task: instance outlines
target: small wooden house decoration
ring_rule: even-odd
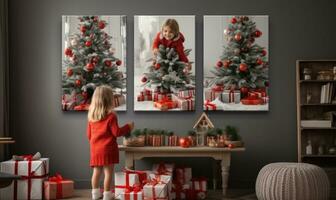
[[[209,129],[211,129],[215,127],[209,118],[206,114],[207,113],[202,113],[202,114],[198,120],[195,124],[193,128],[195,130],[197,139],[196,138],[197,144],[197,146],[205,146],[206,144],[206,135]]]

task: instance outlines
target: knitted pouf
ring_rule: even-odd
[[[329,193],[330,187],[328,178],[324,170],[317,166],[311,164],[303,163],[286,163],[275,163],[269,164],[263,167],[259,173],[257,178],[256,185],[256,194],[259,200],[327,200],[329,197]]]

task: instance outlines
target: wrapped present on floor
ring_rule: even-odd
[[[49,171],[49,158],[42,158],[34,160],[32,155],[26,155],[24,156],[18,156],[25,159],[21,161],[17,160],[12,160],[1,162],[1,172],[17,175],[23,178],[19,180],[14,180],[11,185],[7,187],[0,190],[0,199],[43,199],[43,181],[47,178]]]
[[[124,95],[120,94],[114,94],[114,107],[117,107],[122,105],[126,103],[126,99]]]
[[[224,89],[222,86],[216,86],[212,88],[206,88],[204,92],[204,94],[205,100],[212,101],[218,97],[221,98],[222,93]]]
[[[172,188],[170,196],[171,196],[171,199],[176,200],[188,199],[186,198],[187,196],[187,190],[191,189],[190,188],[190,184],[192,183],[185,184],[181,184],[177,182],[173,182],[172,184]]]
[[[74,188],[74,181],[66,179],[65,179],[59,174],[54,175],[56,176],[50,177],[49,177],[47,181],[44,181],[44,199],[48,200],[53,199],[59,199],[71,197],[73,196]]]
[[[175,135],[170,135],[172,136],[168,136],[168,146],[179,146],[179,136]]]
[[[154,107],[158,108],[162,111],[166,111],[170,109],[176,108],[176,103],[170,99],[164,98],[164,99],[154,102]]]
[[[119,196],[123,193],[127,192],[131,190],[131,188],[138,187],[142,187],[147,181],[147,173],[143,171],[129,170],[125,170],[122,172],[116,172],[115,175],[115,196]]]
[[[240,90],[224,90],[222,94],[221,99],[223,103],[240,103],[241,97],[241,95]]]
[[[146,89],[143,89],[137,97],[137,101],[152,101],[153,99],[153,95],[151,90],[144,88]]]
[[[192,169],[189,167],[179,167],[175,168],[175,179],[178,183],[183,184],[189,183],[191,181],[192,177]]]
[[[206,178],[202,177],[198,178],[195,178],[191,179],[191,185],[192,189],[196,194],[197,199],[206,199],[207,189],[207,182]]]
[[[217,110],[217,108],[216,104],[215,104],[212,102],[208,100],[205,100],[203,107],[204,107],[204,110]]]
[[[153,173],[161,175],[172,175],[174,170],[174,164],[170,163],[171,164],[165,163],[160,163],[158,164],[154,164],[152,169]]]
[[[148,182],[148,183],[143,186],[144,199],[147,200],[169,200],[170,198],[170,192],[168,191],[171,191],[171,178],[173,178],[169,175],[158,175],[152,174],[150,175],[151,179]]]
[[[172,97],[173,101],[176,102],[177,107],[181,109],[182,110],[195,110],[195,100],[193,96],[187,97],[180,97],[176,95],[173,94]]]
[[[153,97],[153,101],[157,102],[163,100],[168,99],[166,100],[170,100],[172,99],[172,95],[171,93],[167,93],[155,92]]]
[[[125,200],[142,200],[144,199],[144,195],[142,189],[142,187],[138,186],[133,186],[135,187],[131,187],[128,189],[123,190],[122,192],[117,195],[119,196],[115,196],[116,199]]]

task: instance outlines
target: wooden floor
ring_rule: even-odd
[[[253,190],[247,190],[235,189],[231,189],[233,190],[229,190],[228,193],[227,197],[222,197],[221,192],[222,191],[214,191],[212,190],[208,192],[208,196],[207,199],[212,200],[257,200],[257,199],[254,193],[253,195]],[[74,198],[69,198],[72,200],[91,200],[91,190],[76,190],[75,193]]]

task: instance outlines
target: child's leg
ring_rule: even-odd
[[[91,178],[92,189],[98,189],[99,187],[99,181],[102,171],[102,167],[94,167],[93,169],[92,180]]]
[[[114,165],[113,164],[111,165],[104,166],[104,191],[106,191],[106,192],[111,190],[111,183],[114,169]]]

